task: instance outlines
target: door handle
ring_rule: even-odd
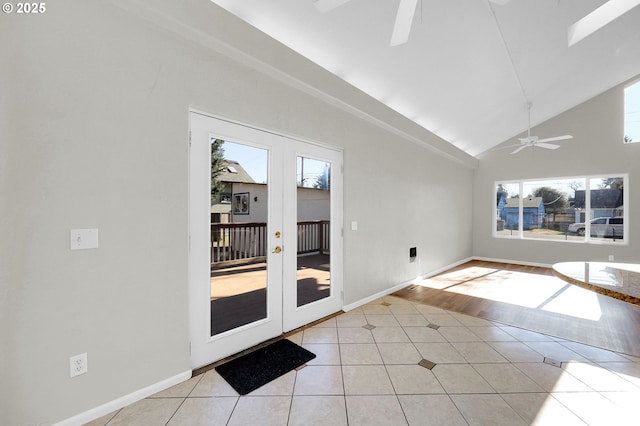
[[[281,246],[276,246],[272,253],[280,253],[282,250]]]

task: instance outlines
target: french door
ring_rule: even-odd
[[[198,368],[340,310],[342,306],[342,155],[341,151],[286,137],[213,117],[197,112],[191,112],[190,177],[190,316],[192,367]]]

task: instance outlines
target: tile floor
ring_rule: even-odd
[[[242,398],[213,370],[94,421],[90,425],[366,425],[585,425],[640,425],[636,407],[640,398],[640,359],[424,305],[419,305],[397,297],[388,296],[288,337],[318,355],[307,366],[289,373]],[[423,359],[436,364],[432,369],[422,367]]]

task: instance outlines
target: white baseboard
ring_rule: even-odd
[[[350,311],[375,300],[390,294],[396,291],[400,290],[410,284],[410,283],[402,283],[391,288],[389,288],[377,293],[360,300],[354,303],[344,306],[343,309],[346,312]]]
[[[409,284],[414,283],[412,282],[425,279],[439,274],[455,267],[463,264],[475,259],[474,257],[469,257],[453,263],[442,267],[437,269],[421,275],[416,278],[416,280],[412,280]]]
[[[356,302],[344,306],[343,309],[346,312],[357,308],[385,296],[400,290],[423,279],[433,276],[474,259],[475,258],[470,257],[456,262],[429,272],[422,274],[415,278],[404,282],[362,299]]]
[[[188,370],[184,372],[156,383],[89,410],[62,421],[55,424],[57,426],[71,426],[82,425],[86,423],[99,418],[140,400],[180,383],[184,382],[192,377],[192,371]]]
[[[511,264],[529,266],[534,266],[546,268],[551,268],[552,264],[546,264],[533,262],[529,262],[517,260],[505,259],[501,259],[481,257],[475,256],[471,259],[476,260],[494,262]]]

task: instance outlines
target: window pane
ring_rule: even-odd
[[[557,179],[526,182],[523,185],[523,238],[562,240],[584,240],[584,233],[571,232],[570,226],[580,219],[580,215],[576,211],[576,192],[585,187],[585,179]]]
[[[595,240],[611,242],[624,240],[624,207],[623,198],[624,180],[621,176],[611,178],[590,178],[590,211],[591,215],[590,232],[591,239]]]
[[[519,237],[519,184],[509,183],[498,183],[496,186],[496,216],[495,235],[507,237]]]
[[[624,141],[625,143],[640,142],[640,81],[626,87],[624,92],[625,98]]]

